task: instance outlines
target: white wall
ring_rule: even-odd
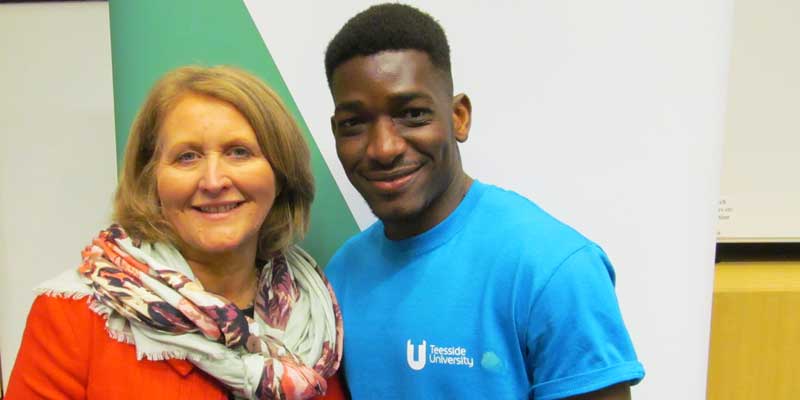
[[[621,307],[648,377],[633,391],[637,399],[702,399],[705,393],[721,139],[728,66],[732,4],[729,0],[643,2],[635,0],[546,0],[534,1],[412,1],[441,21],[450,38],[456,91],[468,92],[473,102],[474,121],[469,141],[461,147],[466,170],[479,179],[518,190],[603,245],[616,265]],[[348,182],[337,160],[328,121],[333,108],[325,81],[323,59],[326,44],[347,19],[374,1],[357,0],[330,2],[314,1],[268,2],[245,0],[325,159],[362,227],[375,220]]]
[[[20,341],[35,284],[68,268],[78,267],[80,252],[88,242],[109,221],[111,200],[116,180],[112,84],[107,2],[80,3],[0,4],[0,117],[0,350],[2,354],[3,382],[7,382]]]
[[[798,43],[800,36],[800,2],[793,0],[737,0],[732,43],[732,49],[721,185],[722,200],[718,234],[720,242],[800,242],[800,156],[800,54]]]

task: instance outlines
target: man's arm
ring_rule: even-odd
[[[564,400],[630,400],[631,398],[629,385],[627,382],[608,387],[600,390],[568,398]]]
[[[578,399],[629,399],[628,386],[639,381],[645,374],[637,358],[621,316],[613,286],[613,269],[602,251],[594,245],[587,245],[566,258],[552,275],[540,293],[529,314],[526,343],[528,368],[532,371],[534,397]],[[597,387],[607,387],[598,392]]]

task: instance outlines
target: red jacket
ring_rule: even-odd
[[[41,295],[35,300],[30,312],[22,342],[11,376],[6,396],[7,400],[52,399],[188,399],[196,400],[211,399],[227,400],[228,396],[226,389],[213,378],[186,361],[173,359],[164,361],[136,360],[135,346],[111,339],[106,331],[104,318],[89,310],[86,299],[76,300]],[[345,399],[337,375],[328,380],[328,393],[320,399]]]

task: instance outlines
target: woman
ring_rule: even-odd
[[[183,67],[168,73],[153,87],[132,126],[114,206],[115,225],[101,232],[83,252],[81,266],[43,284],[33,305],[7,392],[9,400],[38,398],[97,399],[244,399],[309,398],[327,392],[326,398],[343,398],[336,374],[341,357],[342,331],[340,314],[333,292],[313,260],[293,244],[306,232],[313,193],[308,151],[298,128],[276,94],[251,74],[228,67]]]

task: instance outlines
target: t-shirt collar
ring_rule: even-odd
[[[427,231],[412,237],[400,240],[393,240],[389,239],[385,236],[383,223],[379,220],[372,233],[378,236],[383,248],[391,251],[402,252],[412,252],[416,254],[429,251],[443,244],[452,238],[466,223],[470,214],[477,204],[488,186],[475,179],[463,199],[448,217],[432,228]]]

